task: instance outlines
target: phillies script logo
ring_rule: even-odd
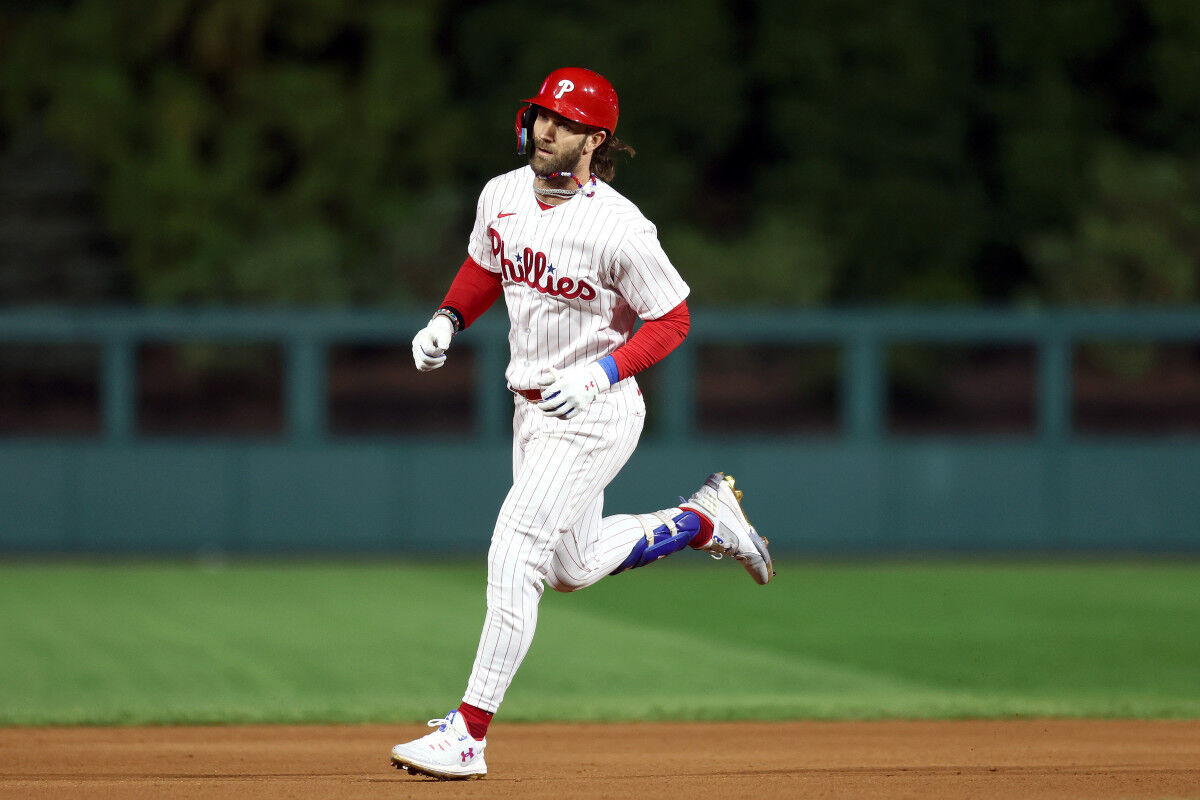
[[[541,293],[570,300],[578,298],[589,302],[597,297],[597,291],[582,279],[578,281],[566,276],[558,277],[554,275],[555,266],[548,264],[546,255],[527,247],[513,259],[506,258],[505,244],[497,231],[493,228],[488,229],[493,254],[501,261],[503,279],[518,283],[524,283]]]

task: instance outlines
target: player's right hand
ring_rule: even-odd
[[[453,325],[445,315],[437,315],[432,318],[427,326],[419,331],[413,339],[412,347],[414,362],[417,369],[423,372],[431,371],[444,365],[446,359],[445,352],[449,347],[454,334]]]

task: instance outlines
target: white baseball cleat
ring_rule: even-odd
[[[443,780],[483,779],[487,772],[484,756],[486,740],[475,740],[457,711],[448,712],[445,718],[430,720],[426,723],[437,730],[411,742],[396,745],[391,751],[391,760],[394,766],[415,775],[424,775]]]
[[[772,560],[767,547],[768,540],[760,536],[749,522],[741,505],[743,492],[735,488],[735,479],[731,476],[718,472],[710,475],[701,488],[679,507],[699,511],[711,519],[714,526],[713,536],[709,543],[699,549],[708,552],[717,560],[728,554],[741,564],[759,585],[767,584],[774,575]]]

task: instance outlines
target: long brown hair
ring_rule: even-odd
[[[599,178],[607,182],[611,182],[615,173],[615,165],[613,157],[617,152],[625,153],[630,159],[636,155],[636,151],[632,146],[609,134],[597,149],[592,153],[591,170]]]

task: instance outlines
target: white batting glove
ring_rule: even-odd
[[[571,367],[560,371],[553,368],[539,382],[543,399],[536,405],[545,415],[569,419],[585,408],[602,392],[608,389],[611,384],[607,374],[601,364],[593,363],[582,367]]]
[[[445,315],[435,315],[426,327],[417,332],[413,340],[412,349],[415,366],[419,371],[426,372],[442,367],[446,359],[445,352],[450,346],[454,332],[454,326]]]

